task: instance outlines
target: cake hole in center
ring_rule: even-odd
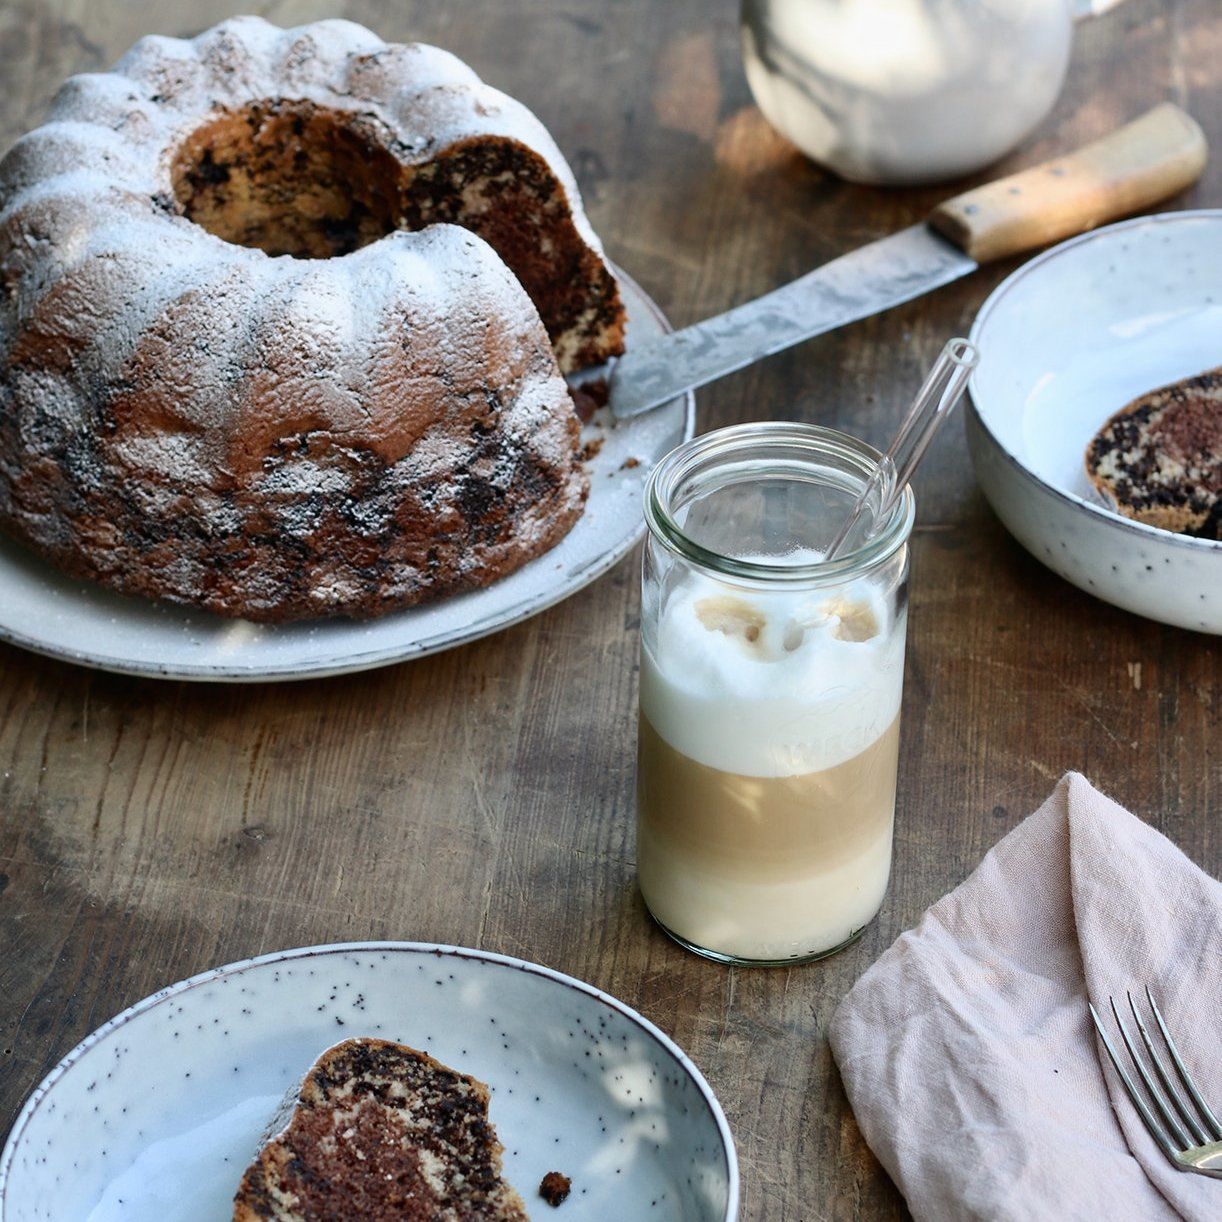
[[[174,194],[184,214],[209,232],[229,242],[298,258],[325,258],[341,256],[373,242],[398,228],[407,171],[378,139],[374,119],[337,114],[310,103],[278,100],[253,103],[240,110],[224,112],[190,135],[178,151],[173,170]]]

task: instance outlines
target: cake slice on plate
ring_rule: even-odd
[[[407,1046],[379,1039],[364,1038],[347,1040],[324,1052],[307,1073],[282,1129],[283,1112],[272,1122],[275,1129],[245,1173],[235,1199],[234,1222],[313,1222],[324,1219],[414,1222],[463,1222],[469,1218],[499,1222],[526,1222],[527,1214],[520,1196],[501,1176],[502,1146],[488,1117],[489,1090],[485,1084]]]

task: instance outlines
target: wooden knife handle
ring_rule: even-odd
[[[1174,194],[1199,179],[1209,153],[1203,132],[1193,119],[1174,104],[1164,103],[1109,135],[1076,151],[972,190],[943,203],[931,215],[928,223],[980,264],[1035,249],[1139,211]]]

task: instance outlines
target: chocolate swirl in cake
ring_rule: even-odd
[[[234,1222],[307,1222],[314,1219],[391,1220],[398,1222],[435,1222],[478,1218],[490,1222],[526,1222],[527,1215],[520,1197],[501,1177],[501,1145],[488,1118],[489,1091],[484,1084],[406,1046],[379,1039],[349,1039],[324,1053],[306,1075],[286,1126],[266,1142],[244,1176],[235,1199]]]
[[[1222,539],[1222,368],[1216,368],[1142,395],[1111,417],[1091,441],[1086,454],[1087,473],[1095,487],[1121,514],[1160,528],[1207,539]]]

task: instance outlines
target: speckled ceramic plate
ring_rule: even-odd
[[[1002,283],[984,304],[970,335],[982,357],[970,383],[971,404],[967,416],[969,446],[981,487],[1005,525],[1033,555],[1065,579],[1106,601],[1164,623],[1222,634],[1222,542],[1192,538],[1135,522],[1112,511],[1094,491],[1084,469],[1084,449],[1107,418],[1140,394],[1222,364],[1222,210],[1201,210],[1137,218],[1072,239],[1031,260]]]
[[[614,425],[608,420],[585,430],[603,443],[590,465],[591,493],[583,516],[558,546],[492,586],[364,623],[336,620],[280,625],[258,625],[120,595],[69,578],[0,534],[0,640],[65,660],[111,671],[193,680],[260,681],[316,677],[378,667],[470,642],[534,615],[588,585],[620,560],[644,534],[642,497],[645,480],[658,460],[695,431],[695,400],[690,393],[650,413]],[[640,343],[671,330],[660,310],[628,276],[618,272],[629,316],[627,343]]]
[[[536,1196],[541,1176],[554,1169],[572,1177],[572,1193],[556,1216],[568,1222],[611,1219],[731,1222],[737,1217],[738,1175],[733,1143],[723,1112],[700,1073],[676,1045],[633,1010],[582,982],[527,962],[453,947],[406,943],[365,943],[289,950],[216,969],[167,988],[118,1015],[71,1051],[34,1092],[16,1121],[0,1159],[0,1222],[217,1222],[230,1216],[234,1191],[280,1099],[324,1049],[344,1038],[367,1034],[406,1042],[490,1084],[492,1120],[506,1149],[505,1172],[536,1218],[553,1214]]]

